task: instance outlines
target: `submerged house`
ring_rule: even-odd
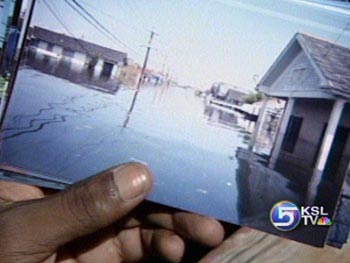
[[[137,84],[138,81],[141,74],[141,66],[135,62],[129,60],[125,66],[121,69],[120,73],[119,78],[122,84],[130,88],[136,88]]]
[[[344,172],[349,163],[350,155],[350,73],[350,49],[313,37],[299,33],[295,35],[282,53],[268,71],[259,84],[259,89],[268,96],[276,97],[287,100],[286,105],[270,160],[270,167],[274,167],[286,159],[295,166],[309,170],[315,170],[326,175],[329,179],[336,180],[336,172]]]
[[[266,96],[266,101],[271,97],[282,99],[286,101],[286,105],[284,111],[269,159],[269,167],[287,174],[296,180],[310,182],[309,187],[316,187],[322,181],[332,185],[336,188],[343,187],[342,194],[344,201],[350,203],[350,172],[349,168],[350,154],[350,49],[325,40],[304,34],[297,33],[292,39],[259,83],[259,88]],[[348,233],[350,224],[348,216],[345,222],[340,222],[345,226],[343,232]]]
[[[212,96],[216,99],[222,100],[228,103],[236,105],[242,105],[244,102],[244,98],[249,94],[246,92],[242,90],[244,89],[239,88],[239,87],[221,82],[216,82],[218,83],[214,83],[210,89],[210,92]]]
[[[124,64],[127,58],[127,54],[123,52],[112,49],[60,33],[55,32],[47,29],[35,26],[29,30],[29,48],[40,54],[59,60],[65,60],[79,68],[88,67],[93,69],[102,75],[108,77],[116,75],[119,70]]]

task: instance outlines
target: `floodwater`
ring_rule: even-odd
[[[3,168],[18,168],[22,172],[38,178],[48,178],[64,184],[71,184],[104,170],[112,166],[131,161],[140,161],[148,164],[154,173],[155,178],[154,189],[148,199],[155,202],[217,218],[224,221],[253,227],[281,235],[272,226],[269,221],[269,211],[273,204],[281,200],[290,200],[300,204],[305,198],[305,185],[301,186],[264,166],[265,160],[257,157],[247,150],[250,135],[246,130],[252,127],[240,115],[208,106],[203,98],[196,96],[193,90],[172,86],[142,86],[127,126],[123,127],[135,90],[120,86],[116,79],[100,78],[84,70],[78,72],[46,59],[20,66],[2,131],[1,150],[1,162]],[[284,236],[316,245],[323,245],[327,232],[326,228],[320,229],[302,227],[292,233],[283,233]]]
[[[73,79],[61,67],[47,61],[35,64],[36,70],[26,65],[19,70],[7,117],[3,137],[2,149],[6,154],[2,156],[2,162],[68,183],[72,183],[95,174],[112,166],[131,161],[139,161],[149,164],[155,175],[155,187],[150,199],[165,204],[189,210],[195,209],[200,213],[218,217],[226,221],[237,221],[235,210],[237,198],[235,171],[238,167],[234,157],[237,147],[247,148],[247,132],[237,124],[237,116],[205,106],[204,99],[194,95],[194,91],[172,86],[144,86],[140,92],[126,129],[123,125],[135,91],[124,87],[106,93],[98,88],[110,91],[114,80],[100,80],[99,86],[84,82],[84,72],[77,74],[72,73]]]

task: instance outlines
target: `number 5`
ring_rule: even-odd
[[[289,221],[285,222],[275,222],[274,225],[277,226],[290,226],[293,222],[295,218],[294,219],[294,215],[293,211],[297,211],[299,210],[295,207],[278,207],[278,219],[280,219],[282,220],[286,215],[289,219]]]

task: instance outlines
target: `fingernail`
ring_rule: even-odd
[[[139,164],[135,165],[124,165],[118,169],[114,173],[114,180],[119,192],[121,199],[125,201],[129,201],[146,194],[147,187],[150,175],[148,171],[144,168]]]

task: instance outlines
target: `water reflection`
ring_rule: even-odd
[[[294,169],[292,178],[289,173],[283,173],[288,167],[280,167],[278,172],[267,167],[268,159],[264,157],[254,154],[250,151],[239,148],[236,153],[236,158],[238,162],[238,167],[236,171],[237,188],[239,193],[237,209],[240,224],[252,227],[299,241],[318,246],[323,246],[330,231],[329,227],[315,226],[305,226],[301,223],[297,228],[290,232],[281,232],[273,228],[269,220],[269,211],[274,204],[282,200],[287,200],[295,203],[301,206],[322,206],[330,218],[334,218],[337,202],[342,185],[341,183],[336,183],[325,180],[319,180],[318,184],[313,184],[314,177],[310,176],[305,176],[305,171]],[[337,214],[338,225],[331,231],[333,240],[346,242],[347,236],[342,237],[347,230],[343,233],[339,230],[341,226],[346,227],[346,223],[350,221],[347,198],[346,196],[341,196],[340,209]]]
[[[276,234],[269,221],[269,210],[274,203],[283,199],[287,199],[303,205],[307,194],[308,180],[297,180],[266,168],[266,160],[245,150],[248,146],[250,124],[238,113],[206,104],[203,98],[195,96],[193,91],[173,86],[154,87],[144,86],[141,90],[130,121],[127,128],[122,127],[133,97],[133,90],[119,89],[118,93],[105,93],[115,86],[115,79],[104,80],[97,76],[92,76],[86,68],[78,74],[65,64],[57,64],[53,61],[42,59],[20,68],[15,88],[2,132],[1,157],[2,167],[9,168],[14,167],[36,178],[49,178],[60,183],[70,184],[88,177],[116,164],[137,160],[148,163],[151,167],[156,177],[154,190],[149,199],[156,202],[214,217],[224,221],[251,226]],[[296,232],[283,234],[287,237],[320,245],[325,240],[327,229],[301,228]]]
[[[204,110],[204,114],[208,116],[208,122],[211,124],[222,124],[224,127],[225,125],[229,127],[237,128],[237,116],[232,113],[225,111],[222,109],[218,110],[220,109],[215,108],[212,106],[206,106]]]
[[[105,75],[101,72],[92,67],[88,64],[75,63],[69,58],[64,57],[61,59],[59,59],[36,52],[30,49],[28,49],[24,60],[21,62],[34,69],[47,74],[53,75],[58,77],[83,86],[89,88],[98,90],[104,92],[113,93],[113,94],[117,92],[120,86],[120,81],[116,77],[112,76]]]
[[[208,117],[208,124],[221,127],[227,129],[233,129],[238,132],[238,136],[242,141],[243,143],[248,145],[251,138],[251,135],[254,128],[255,122],[245,119],[244,115],[240,114],[236,111],[217,106],[210,104],[205,104],[204,110],[204,114]]]

